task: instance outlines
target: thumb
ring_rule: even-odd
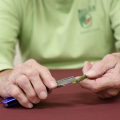
[[[90,62],[89,61],[85,61],[84,66],[82,72],[83,70],[83,74],[85,74],[90,70],[92,66]]]
[[[93,64],[91,68],[86,74],[87,77],[90,78],[95,78],[100,76],[104,74],[109,70],[115,67],[115,66],[117,62],[112,55],[108,55],[104,57],[103,60],[102,60],[99,62]]]

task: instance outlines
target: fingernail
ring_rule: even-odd
[[[39,103],[40,100],[37,96],[34,101],[36,102],[34,103]]]
[[[33,104],[29,103],[28,106],[28,108],[32,108],[33,106]]]
[[[40,98],[43,99],[45,99],[47,96],[46,92],[44,91],[43,90],[40,94]]]
[[[91,70],[87,72],[86,75],[91,76],[96,74],[95,71]]]
[[[50,82],[51,86],[52,87],[56,87],[57,85],[58,84],[54,81],[52,81]]]

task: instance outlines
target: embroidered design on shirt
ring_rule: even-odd
[[[82,9],[78,10],[78,15],[80,23],[83,28],[87,28],[91,26],[93,21],[92,18],[91,12],[95,10],[95,6],[91,6],[86,9]]]

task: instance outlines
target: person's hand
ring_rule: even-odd
[[[106,99],[104,98],[109,98],[113,96],[115,96],[119,93],[120,89],[120,53],[114,53],[112,54],[107,55],[99,62],[95,63],[91,63],[87,61],[86,61],[83,69],[83,73],[86,74],[88,78],[80,82],[80,85],[84,88],[88,89],[98,94],[100,97]]]
[[[29,60],[24,63],[20,64],[17,66],[16,66],[14,70],[8,70],[5,72],[1,73],[1,75],[2,75],[0,78],[1,80],[0,82],[0,95],[5,98],[9,96],[11,96],[17,99],[21,105],[27,108],[31,108],[34,106],[32,105],[40,102],[40,100],[45,99],[47,98],[48,94],[46,90],[46,86],[50,89],[52,89],[56,87],[57,85],[55,80],[51,75],[50,71],[45,67],[37,63],[35,60],[31,59],[32,60]],[[7,76],[3,78],[5,79],[1,79],[2,77],[3,76]]]

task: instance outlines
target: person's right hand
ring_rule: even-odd
[[[9,70],[6,72],[3,71],[3,74],[1,71],[0,78],[0,95],[4,98],[11,96],[17,99],[21,105],[27,108],[32,108],[33,106],[33,104],[39,103],[41,99],[46,99],[48,94],[47,93],[46,86],[50,89],[52,89],[56,87],[57,85],[55,80],[52,76],[49,70],[45,67],[37,63],[35,60],[31,59],[32,60],[29,60],[24,63],[20,64],[17,66],[16,66],[14,70]]]

